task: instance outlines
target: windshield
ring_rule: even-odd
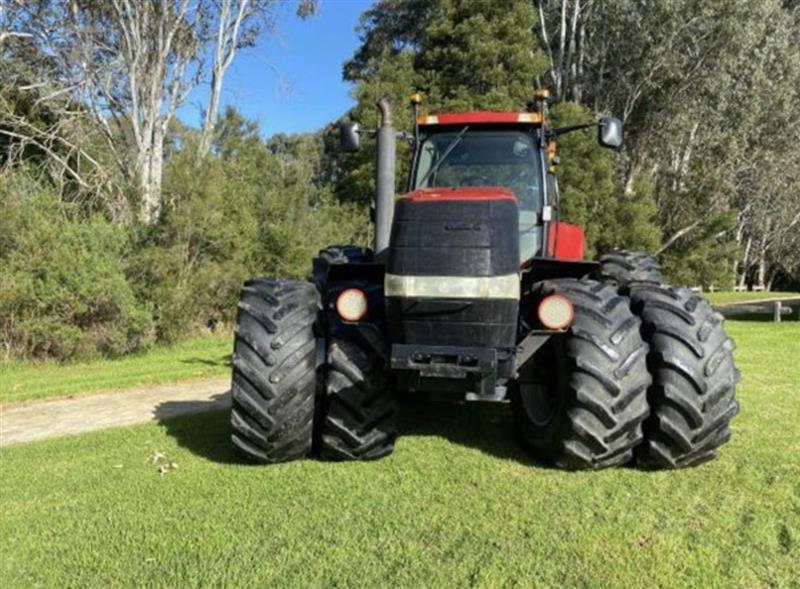
[[[535,135],[517,130],[475,130],[463,128],[429,135],[422,140],[413,184],[414,188],[477,186],[500,186],[512,190],[517,197],[520,209],[520,247],[522,261],[539,253],[541,241],[539,215],[543,209],[540,162]]]
[[[531,134],[520,131],[491,131],[469,130],[460,137],[461,130],[442,132],[431,135],[424,139],[420,148],[419,160],[414,181],[414,188],[474,186],[501,186],[511,189],[517,197],[523,210],[541,210],[541,176],[535,139]],[[441,159],[449,147],[451,152]]]

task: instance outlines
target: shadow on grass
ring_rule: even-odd
[[[181,363],[188,364],[202,364],[207,366],[224,367],[232,367],[231,361],[232,355],[227,353],[218,359],[213,359],[197,357],[181,360]]]
[[[248,464],[233,449],[230,439],[230,392],[214,395],[210,400],[196,401],[169,401],[159,404],[154,413],[157,420],[169,436],[176,440],[177,444],[195,454],[215,462],[239,464]]]
[[[454,444],[472,448],[495,457],[514,460],[523,463],[544,466],[533,460],[520,444],[515,435],[510,406],[504,403],[485,403],[477,402],[459,403],[413,398],[402,399],[400,418],[400,437],[440,437]]]
[[[503,404],[477,403],[450,403],[407,398],[402,401],[399,423],[400,438],[439,437],[458,445],[473,448],[492,456],[542,466],[531,458],[519,444],[514,435],[510,406]],[[208,401],[171,401],[160,404],[155,413],[157,419],[168,435],[176,440],[179,445],[194,454],[215,462],[225,463],[250,464],[233,449],[230,437],[229,393],[217,395]]]

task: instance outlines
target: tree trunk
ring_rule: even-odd
[[[739,280],[738,285],[741,290],[745,290],[749,268],[749,262],[750,254],[752,243],[752,238],[748,237],[745,247],[741,264],[741,271],[739,275]]]
[[[138,172],[141,194],[140,221],[146,224],[152,224],[158,220],[161,210],[161,196],[164,134],[160,125],[156,125],[149,140],[150,145],[146,146],[142,151]]]
[[[557,65],[556,67],[558,74],[556,81],[555,94],[558,100],[563,100],[564,66],[565,50],[566,46],[567,12],[567,8],[568,0],[561,0],[560,26],[559,29],[559,45]]]
[[[215,67],[212,72],[209,103],[205,113],[204,122],[202,130],[198,153],[199,158],[203,157],[209,152],[218,116],[219,102],[222,88],[223,76],[219,68]]]
[[[578,26],[580,11],[580,0],[573,0],[573,10],[569,24],[569,39],[566,50],[567,52],[564,67],[565,72],[564,79],[564,94],[567,99],[576,101],[574,88],[577,80],[577,62],[575,54],[577,50],[578,40]]]
[[[629,165],[627,171],[624,183],[623,194],[625,197],[629,197],[633,195],[633,187],[636,177],[640,173],[641,167],[639,161],[632,160]]]
[[[586,39],[585,40],[586,30],[584,24],[585,18],[581,18],[578,22],[579,31],[577,35],[576,62],[577,63],[575,76],[573,80],[573,99],[580,104],[582,100],[582,89],[584,69],[584,59]]]
[[[756,282],[754,290],[764,291],[765,287],[766,265],[766,247],[763,241],[760,245],[757,263],[757,269]]]

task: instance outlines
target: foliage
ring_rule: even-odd
[[[598,146],[595,131],[567,133],[558,139],[558,150],[560,161],[557,170],[560,187],[560,213],[564,220],[581,225],[585,228],[589,255],[617,248],[636,250],[653,251],[658,245],[658,228],[653,222],[657,211],[648,179],[643,175],[638,176],[630,194],[624,194],[618,185],[612,153]],[[566,102],[557,105],[551,113],[554,127],[583,123],[592,118],[592,112],[576,103]]]
[[[125,229],[111,224],[97,214],[84,217],[72,207],[64,206],[54,192],[30,173],[21,171],[0,177],[0,266],[0,327],[5,355],[48,356],[64,359],[101,355],[116,356],[144,347],[153,341],[153,326],[147,306],[137,299],[125,275],[124,257],[129,245]]]
[[[733,283],[733,261],[736,256],[736,245],[724,237],[727,229],[733,224],[732,214],[719,216],[714,220],[704,224],[689,237],[680,239],[668,250],[662,254],[661,261],[665,275],[670,283],[702,287],[706,289],[713,287],[718,289],[724,288]]]
[[[251,276],[266,275],[304,278],[309,274],[311,257],[322,247],[334,243],[348,243],[364,238],[367,215],[360,205],[337,202],[326,183],[322,139],[319,135],[287,137],[282,135],[264,142],[256,126],[229,109],[220,120],[211,153],[197,163],[198,131],[173,125],[166,161],[163,212],[156,224],[126,226],[109,222],[84,201],[72,202],[58,196],[58,190],[47,178],[35,179],[20,166],[4,174],[0,200],[0,258],[5,271],[0,279],[0,306],[5,356],[75,359],[100,355],[115,356],[146,347],[156,339],[166,342],[214,330],[233,322],[240,285]]]
[[[545,71],[545,60],[530,34],[534,22],[530,1],[516,0],[499,3],[492,0],[442,0],[427,26],[416,57],[415,69],[419,72],[419,87],[427,94],[429,108],[442,111],[495,110],[523,110],[531,98],[533,78]]]
[[[316,248],[333,243],[369,243],[368,208],[374,193],[374,140],[366,135],[361,153],[338,153],[335,122],[319,133],[262,139],[256,125],[230,109],[215,119],[213,136],[183,126],[171,114],[184,89],[200,81],[187,73],[205,71],[195,50],[225,31],[220,63],[252,43],[279,4],[266,0],[255,3],[200,3],[211,8],[182,24],[176,13],[143,3],[127,19],[101,3],[79,3],[67,19],[63,2],[13,3],[0,16],[0,73],[9,82],[0,89],[0,319],[5,355],[68,358],[122,354],[150,344],[217,329],[232,322],[241,281],[258,274],[305,277]],[[800,285],[800,110],[800,9],[796,2],[735,0],[699,5],[691,0],[596,2],[585,0],[379,0],[363,14],[359,27],[361,43],[342,70],[357,103],[346,116],[370,130],[377,125],[376,100],[387,96],[394,106],[395,127],[407,133],[414,127],[408,98],[412,89],[424,92],[423,111],[528,109],[533,87],[548,80],[559,102],[550,109],[555,126],[581,123],[612,113],[626,120],[626,142],[619,152],[601,150],[589,130],[559,137],[560,216],[586,227],[591,255],[616,247],[657,252],[670,282],[725,288],[731,285],[796,288]],[[158,16],[141,26],[176,25],[182,32],[177,45],[133,62],[142,70],[142,87],[128,88],[130,77],[100,74],[122,68],[124,41],[116,35],[146,14]],[[223,9],[246,5],[255,10],[240,22],[244,29],[198,25],[223,24]],[[154,208],[137,222],[143,171],[150,175]],[[398,142],[397,189],[402,192],[411,156],[407,140]],[[149,87],[154,97],[136,113],[131,101]],[[144,52],[159,40],[145,35],[128,48]],[[316,1],[292,2],[305,17],[316,8]],[[152,150],[139,132],[154,120]],[[166,80],[178,79],[173,97],[164,96]],[[148,67],[173,58],[168,72]],[[86,81],[88,75],[95,82],[63,88],[72,79]],[[98,19],[114,17],[109,27],[98,27]]]
[[[181,150],[168,159],[164,185],[165,209],[156,226],[142,229],[138,237],[133,275],[141,297],[149,300],[154,309],[160,340],[174,341],[184,336],[231,323],[235,316],[239,289],[245,280],[258,274],[303,278],[310,271],[310,260],[318,249],[331,243],[352,240],[359,227],[352,206],[333,203],[328,189],[314,185],[322,151],[318,137],[276,137],[265,143],[260,137],[256,127],[230,108],[221,119],[213,147],[215,155],[206,156],[197,166],[197,133],[187,129],[182,130]]]

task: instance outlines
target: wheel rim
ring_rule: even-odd
[[[564,361],[559,339],[550,343],[537,360],[527,378],[519,382],[519,395],[522,407],[530,423],[540,427],[544,427],[550,424],[559,412],[563,403]]]
[[[558,407],[558,396],[555,387],[539,383],[523,383],[520,387],[521,398],[523,407],[529,420],[533,423],[540,426],[544,426],[551,422],[557,411]]]

